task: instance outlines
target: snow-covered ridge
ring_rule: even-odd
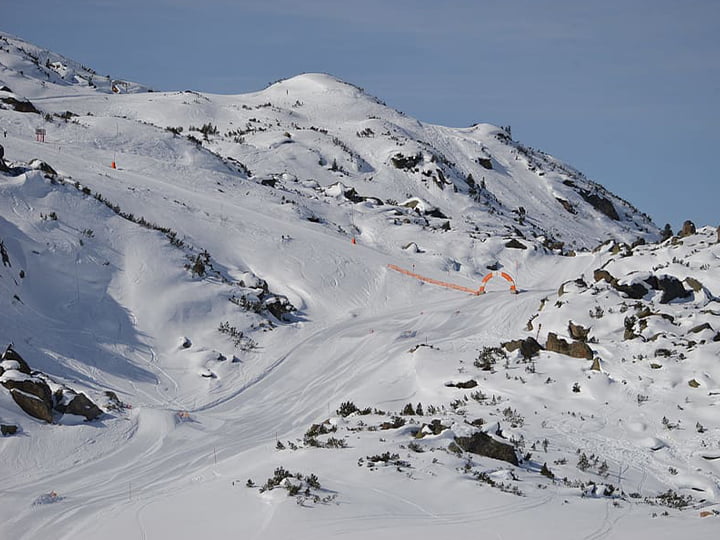
[[[7,76],[17,79],[26,79],[14,85],[28,97],[39,97],[56,92],[81,94],[88,91],[104,93],[125,93],[148,92],[148,88],[139,84],[99,74],[94,70],[75,61],[6,33],[0,32],[0,81]]]
[[[545,239],[549,245],[564,244],[565,249],[591,248],[608,238],[626,241],[657,238],[657,229],[647,216],[559,160],[512,140],[506,130],[485,124],[459,130],[425,124],[395,111],[357,87],[325,74],[304,74],[278,82],[261,91],[246,95],[222,96],[194,92],[148,93],[120,96],[108,102],[105,87],[94,88],[85,83],[89,70],[64,59],[58,62],[73,66],[73,73],[84,73],[82,109],[57,85],[79,84],[62,74],[49,87],[41,78],[51,78],[52,54],[5,35],[7,69],[0,81],[14,92],[32,100],[38,96],[44,114],[58,115],[96,131],[100,118],[106,118],[119,136],[119,119],[149,124],[188,138],[220,156],[237,162],[257,180],[284,173],[302,180],[313,179],[325,186],[341,180],[362,195],[385,201],[400,201],[417,196],[439,209],[459,228]],[[38,59],[32,77],[18,75],[19,62],[33,62]],[[134,91],[140,87],[116,85],[114,91]],[[124,143],[119,139],[103,143],[109,147]],[[48,126],[51,131],[76,127]],[[72,136],[81,143],[80,134]]]

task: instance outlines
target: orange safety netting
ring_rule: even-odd
[[[504,272],[497,273],[503,278],[510,283],[510,292],[516,294],[517,294],[517,290],[516,285],[512,277],[508,274]],[[485,291],[485,285],[491,278],[495,277],[496,273],[492,272],[484,277],[481,282],[481,286],[478,292],[479,294],[483,294]]]
[[[392,264],[387,264],[388,268],[428,283],[464,292],[475,295],[485,294],[485,286],[488,281],[495,276],[495,272],[492,272],[484,277],[478,290],[473,289],[459,285],[442,281],[427,277],[421,275],[404,269]],[[510,283],[510,291],[515,294],[518,292],[513,278],[508,274],[504,272],[499,272],[499,275]]]

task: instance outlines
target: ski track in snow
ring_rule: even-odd
[[[206,415],[222,419],[230,417],[246,418],[249,424],[235,427],[224,422],[225,427],[241,428],[236,434],[223,430],[217,433],[207,432],[208,441],[179,453],[166,438],[173,430],[172,412],[143,408],[134,412],[137,429],[122,446],[115,451],[61,474],[43,477],[23,487],[23,491],[38,491],[47,485],[63,485],[67,500],[63,505],[63,515],[73,516],[67,519],[49,518],[60,531],[66,523],[71,526],[64,534],[69,537],[82,530],[80,512],[89,513],[93,507],[103,515],[124,500],[130,488],[141,498],[149,492],[153,500],[165,493],[174,485],[183,484],[194,463],[205,461],[212,448],[228,438],[242,437],[243,444],[234,448],[233,453],[273,437],[264,426],[265,422],[279,427],[280,433],[308,423],[318,415],[318,403],[335,402],[343,393],[340,383],[348,374],[363,378],[383,367],[386,358],[359,358],[354,354],[328,355],[332,368],[323,364],[314,365],[309,371],[301,359],[326,342],[338,343],[348,338],[355,342],[371,339],[387,340],[421,320],[417,306],[393,310],[380,319],[374,316],[366,320],[352,319],[313,333],[302,341],[293,345],[293,350],[280,356],[265,372],[237,392],[192,411],[199,419]],[[453,303],[460,307],[493,303],[493,311],[471,320],[464,329],[458,328],[447,339],[453,341],[461,337],[472,339],[476,326],[494,322],[507,325],[514,319],[518,305],[534,306],[538,300],[535,295],[517,296],[491,293],[479,298],[456,298]],[[481,514],[477,519],[467,514],[441,517],[461,523],[502,516],[518,510],[518,504],[511,504]],[[296,379],[295,390],[288,392],[286,387],[280,394],[272,392],[278,380],[289,377]],[[442,308],[441,312],[448,312],[447,300],[423,306],[423,312],[430,314],[436,308]],[[92,487],[80,482],[82,497],[72,487],[75,478],[93,478]],[[263,424],[257,424],[255,418],[259,419],[257,409],[265,410]],[[394,345],[396,352],[407,349],[407,342]],[[545,503],[541,500],[526,503],[528,509]],[[267,411],[282,411],[275,420]],[[248,406],[245,402],[259,399],[260,403]],[[28,515],[17,516],[18,523],[26,520]],[[360,360],[364,364],[360,370],[356,365]],[[44,524],[39,524],[36,531],[42,531]],[[139,523],[141,510],[136,510]],[[244,397],[252,389],[253,396]]]

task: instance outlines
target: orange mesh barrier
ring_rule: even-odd
[[[503,278],[510,283],[510,293],[517,294],[517,290],[516,285],[512,277],[508,274],[504,272],[500,272],[496,274],[495,272],[491,272],[484,277],[481,282],[481,286],[477,294],[483,294],[485,291],[485,286],[487,282],[498,274]]]
[[[422,281],[436,285],[476,295],[480,294],[479,290],[470,289],[470,288],[446,282],[441,281],[426,277],[404,269],[392,264],[388,264],[388,268],[409,276],[413,277]]]
[[[387,264],[388,268],[401,273],[428,283],[464,292],[475,295],[485,294],[485,286],[487,282],[498,274],[503,278],[510,283],[510,292],[514,294],[518,293],[515,282],[511,276],[503,271],[498,273],[492,272],[483,277],[480,288],[476,290],[466,287],[426,277],[391,264]]]

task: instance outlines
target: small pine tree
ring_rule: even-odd
[[[314,489],[320,489],[321,487],[317,476],[313,473],[310,476],[306,477],[306,481],[309,487],[313,488]]]
[[[203,278],[206,270],[205,265],[202,259],[200,254],[198,254],[191,268],[191,271],[194,277],[196,275]]]
[[[416,414],[411,403],[407,403],[409,404],[406,404],[401,413],[401,415],[414,415]]]
[[[577,464],[577,468],[584,472],[585,471],[590,468],[591,465],[585,453],[581,453],[581,454]]]
[[[539,473],[551,479],[553,479],[555,476],[549,468],[548,469],[547,463],[544,463]]]
[[[359,410],[355,404],[351,401],[347,401],[342,403],[339,409],[336,411],[339,416],[346,417],[355,412]]]

